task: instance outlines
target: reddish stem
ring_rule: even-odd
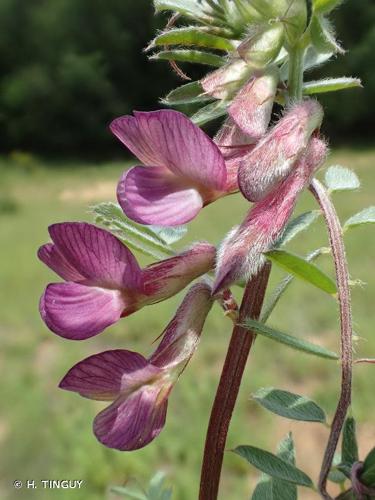
[[[323,498],[327,500],[332,500],[326,489],[328,476],[330,471],[340,435],[344,424],[348,409],[351,403],[352,385],[352,324],[351,305],[349,281],[349,275],[346,258],[341,225],[334,207],[324,187],[318,180],[314,179],[311,184],[310,189],[317,200],[323,212],[328,229],[331,247],[335,265],[340,311],[341,335],[341,392],[335,415],[331,426],[331,430],[323,459],[319,481],[319,490]]]
[[[233,330],[220,380],[212,409],[207,433],[201,473],[200,493],[199,500],[217,500],[224,452],[229,425],[238,394],[243,374],[250,350],[254,342],[256,334],[236,324]],[[258,319],[260,314],[268,282],[271,266],[267,263],[258,274],[249,281],[245,290],[239,314],[239,321],[240,325],[246,318]]]

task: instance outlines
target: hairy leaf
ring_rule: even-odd
[[[332,25],[328,19],[316,14],[312,19],[310,31],[313,44],[316,49],[319,53],[327,54],[334,53],[345,53],[344,49],[340,45],[337,41],[335,37],[335,33]]]
[[[138,490],[135,490],[129,487],[111,487],[110,490],[111,492],[129,499],[140,500],[148,500],[148,498],[145,494]]]
[[[229,52],[233,50],[234,46],[233,42],[223,37],[211,34],[197,27],[183,27],[169,30],[157,36],[153,41],[148,48],[159,46],[179,45],[204,47],[214,49],[221,50]]]
[[[347,168],[337,165],[328,168],[325,174],[325,183],[328,189],[331,191],[352,190],[360,188],[360,182],[356,174],[351,170]]]
[[[279,479],[274,478],[266,474],[263,473],[256,487],[252,496],[252,500],[297,500],[297,487],[295,484]],[[277,456],[283,460],[295,466],[295,452],[293,439],[290,432],[281,442],[278,447]]]
[[[228,105],[225,101],[216,101],[205,106],[198,111],[193,115],[191,116],[191,120],[197,125],[201,126],[226,114],[226,110]]]
[[[326,423],[326,417],[325,413],[315,402],[304,396],[299,395],[286,391],[273,388],[261,388],[252,396],[259,404],[273,413],[290,419],[311,422],[317,422]]]
[[[266,322],[275,308],[282,296],[288,288],[295,278],[295,276],[291,274],[285,276],[279,283],[275,288],[269,299],[263,308],[261,313],[260,320],[263,324]],[[325,248],[320,248],[307,255],[306,260],[310,262],[316,259],[324,253]]]
[[[305,212],[298,216],[288,223],[282,235],[276,243],[275,248],[281,247],[289,242],[296,236],[301,232],[305,230],[320,216],[321,212],[318,210],[312,210],[314,211]]]
[[[178,50],[171,50],[161,51],[149,57],[152,60],[169,60],[183,62],[188,62],[196,64],[202,64],[217,67],[221,66],[226,62],[222,57],[212,53],[195,50],[176,49]]]
[[[165,232],[163,237],[164,228],[150,226],[146,226],[136,223],[125,216],[120,206],[111,202],[105,202],[94,206],[91,209],[94,215],[94,219],[96,223],[106,227],[111,231],[120,239],[130,247],[156,259],[161,259],[169,257],[175,253],[166,239]],[[169,236],[169,241],[173,240],[176,241],[183,236],[185,230],[179,227],[175,233],[174,228],[170,228],[172,231]]]
[[[342,458],[342,463],[351,466],[359,460],[358,449],[358,445],[356,435],[356,423],[354,417],[348,417],[345,422],[343,431],[342,450],[341,454]]]
[[[375,206],[371,206],[354,215],[348,219],[345,223],[343,227],[344,230],[366,224],[371,224],[375,223]]]
[[[313,487],[313,482],[305,473],[292,464],[269,452],[252,446],[238,446],[233,452],[246,459],[251,464],[259,470],[275,478],[279,479],[299,485],[311,488]]]
[[[338,360],[339,356],[335,353],[325,348],[309,342],[274,329],[265,325],[264,324],[252,319],[246,319],[243,325],[245,328],[269,339],[285,345],[292,348],[309,354],[328,359]]]
[[[365,485],[370,486],[375,486],[375,446],[369,453],[365,459],[364,463],[363,464],[363,471],[361,475],[361,480]]]
[[[331,295],[335,295],[337,291],[336,285],[333,280],[317,267],[301,257],[283,250],[272,250],[265,253],[265,256],[280,267],[301,279],[309,283]]]
[[[346,89],[362,87],[361,80],[356,78],[346,77],[342,77],[338,78],[329,78],[320,80],[305,82],[303,86],[303,93],[306,95],[311,95],[321,93],[333,92],[342,90]]]
[[[212,101],[214,98],[204,93],[204,91],[199,81],[194,81],[181,86],[171,91],[162,101],[163,103],[171,106],[178,105],[204,102],[208,101]]]
[[[313,0],[313,7],[315,12],[317,12],[328,13],[341,3],[342,3],[343,0]]]

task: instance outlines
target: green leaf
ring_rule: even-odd
[[[105,202],[94,206],[91,209],[94,215],[95,223],[102,225],[111,231],[120,239],[130,247],[156,259],[163,259],[174,255],[175,253],[166,240],[160,235],[161,231],[159,227],[145,226],[136,223],[126,217],[119,205],[111,202]],[[183,229],[177,229],[176,236]]]
[[[346,77],[342,77],[340,78],[329,78],[320,80],[305,82],[303,86],[303,91],[304,95],[311,95],[321,93],[333,92],[346,89],[362,87],[361,80],[356,78]]]
[[[309,283],[331,295],[335,295],[337,291],[336,285],[334,281],[317,267],[301,257],[283,250],[272,250],[265,253],[266,257],[283,269],[289,272],[295,276]]]
[[[117,495],[136,500],[148,500],[147,496],[139,490],[137,491],[131,488],[127,487],[119,487],[115,486],[117,487],[111,487],[110,490],[113,493],[117,494]]]
[[[150,482],[148,496],[147,495],[148,500],[170,500],[172,493],[172,489],[165,490],[163,486],[166,478],[165,473],[161,472],[156,473],[154,477],[152,478]]]
[[[314,211],[305,212],[298,216],[288,223],[283,233],[275,245],[275,248],[281,247],[289,242],[301,232],[307,229],[322,213],[318,210],[312,210]]]
[[[307,50],[304,61],[304,70],[307,71],[314,68],[319,67],[328,61],[335,55],[331,52],[323,53],[318,52],[312,45]]]
[[[155,10],[158,12],[166,10],[174,11],[186,16],[195,18],[200,19],[203,15],[202,8],[197,0],[154,0]]]
[[[342,3],[343,0],[313,0],[313,7],[315,12],[327,13],[334,9],[337,6]]]
[[[371,224],[375,223],[375,206],[372,206],[365,209],[351,217],[346,221],[343,227],[344,230],[366,224]]]
[[[149,46],[148,49],[158,46],[179,45],[204,47],[219,50],[230,52],[234,50],[235,47],[233,42],[223,37],[211,34],[197,27],[184,27],[169,30],[157,36]]]
[[[252,500],[297,500],[297,489],[296,485],[279,479],[273,478],[266,474],[263,473],[256,487],[252,496]],[[295,452],[293,439],[290,432],[281,442],[278,447],[277,456],[283,460],[295,466]]]
[[[253,331],[262,336],[290,347],[297,350],[305,352],[309,354],[328,359],[338,360],[339,356],[335,353],[325,348],[282,332],[269,327],[253,319],[246,319],[242,326],[251,331]]]
[[[169,60],[183,62],[187,62],[197,64],[202,64],[217,67],[221,66],[226,62],[222,57],[212,53],[195,50],[186,50],[182,49],[180,50],[173,50],[161,51],[149,57],[152,60]]]
[[[370,487],[375,486],[375,446],[369,453],[366,458],[363,464],[363,471],[361,475],[361,482]]]
[[[359,460],[357,439],[356,438],[356,425],[354,417],[348,417],[345,422],[343,432],[342,446],[342,450],[341,454],[342,456],[342,463],[351,467],[353,464]]]
[[[352,489],[350,489],[342,493],[338,496],[337,495],[336,500],[356,500],[356,499],[353,493]]]
[[[191,116],[191,120],[197,125],[201,126],[213,120],[225,115],[227,109],[228,103],[224,101],[216,101],[207,105],[202,108],[193,115]]]
[[[299,395],[286,391],[277,389],[270,387],[272,388],[261,388],[252,396],[261,406],[278,415],[294,420],[326,423],[326,417],[325,413],[315,402],[304,396]]]
[[[171,91],[162,101],[165,104],[172,106],[186,104],[197,103],[209,101],[214,100],[211,96],[203,94],[205,93],[199,81],[194,81],[181,86]]]
[[[337,165],[328,168],[325,174],[325,183],[328,189],[331,191],[352,190],[360,188],[360,182],[356,174],[351,170],[347,168]]]
[[[290,274],[284,277],[275,288],[272,293],[270,298],[267,302],[263,309],[260,318],[260,322],[265,323],[266,322],[278,303],[282,296],[296,277]],[[324,253],[324,248],[320,248],[307,255],[306,260],[310,262],[316,259]]]
[[[259,470],[275,478],[279,479],[302,486],[313,488],[313,482],[305,473],[293,465],[277,456],[267,451],[251,446],[238,446],[233,452],[246,459],[251,464]]]
[[[334,29],[330,21],[322,16],[317,15],[312,18],[310,29],[311,38],[314,46],[319,53],[327,54],[334,53],[340,53],[344,55],[345,51],[336,40],[335,35]]]

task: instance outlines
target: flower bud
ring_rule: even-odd
[[[265,134],[270,121],[276,89],[279,79],[278,69],[275,67],[270,67],[262,74],[252,77],[248,83],[243,87],[235,97],[229,109],[229,115],[242,131],[248,135],[251,143],[258,140]]]
[[[310,142],[306,152],[299,161],[292,173],[275,189],[260,202],[254,205],[241,225],[232,229],[221,245],[218,252],[216,277],[213,289],[214,294],[228,287],[235,282],[248,280],[259,271],[265,261],[263,253],[271,249],[274,244],[279,238],[294,209],[299,193],[308,185],[313,174],[325,159],[327,152],[327,147],[324,141],[314,137]]]
[[[207,94],[217,99],[230,99],[242,86],[248,79],[253,71],[253,69],[243,60],[238,58],[234,59],[224,66],[210,73],[204,78],[201,81],[202,87]]]
[[[278,55],[283,44],[284,36],[284,25],[280,22],[276,22],[272,24],[263,24],[254,27],[245,39],[239,46],[237,50],[242,59],[255,68],[262,68],[273,62]]]
[[[293,106],[247,156],[243,158],[239,166],[238,179],[240,189],[245,197],[250,201],[258,201],[262,199],[276,187],[291,171],[295,163],[303,153],[313,132],[320,127],[323,116],[323,109],[317,101],[311,99],[300,102]]]

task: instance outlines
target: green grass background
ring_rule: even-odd
[[[181,296],[142,310],[93,339],[83,342],[69,342],[50,333],[39,318],[38,301],[45,285],[56,277],[36,259],[37,247],[48,240],[47,225],[57,221],[92,219],[86,208],[96,201],[114,200],[116,182],[126,164],[94,165],[71,164],[52,169],[34,159],[17,157],[0,161],[0,361],[1,373],[0,396],[0,499],[5,500],[21,499],[34,500],[93,500],[118,498],[109,492],[110,485],[119,485],[134,477],[144,484],[157,469],[166,470],[177,500],[191,500],[197,497],[201,456],[208,418],[231,329],[230,323],[216,305],[207,322],[199,349],[171,395],[166,428],[148,448],[128,454],[106,449],[96,441],[91,431],[92,418],[104,405],[57,389],[58,381],[74,363],[91,354],[110,348],[129,348],[147,354],[152,350],[152,343],[172,316]],[[263,339],[258,338],[243,383],[228,440],[228,449],[243,443],[274,449],[277,441],[290,429],[294,431],[297,443],[298,464],[316,478],[328,430],[318,424],[293,423],[267,413],[250,400],[250,394],[262,386],[274,386],[306,394],[316,399],[332,416],[339,387],[339,366],[336,362],[316,359]],[[338,349],[339,328],[336,304],[330,297],[302,282],[295,282],[284,297],[270,320],[270,324],[291,333],[320,343],[331,349]],[[352,230],[346,237],[351,276],[366,281],[366,286],[353,288],[354,325],[357,337],[356,351],[359,356],[375,356],[374,317],[374,233],[371,227]],[[362,181],[361,191],[338,193],[334,197],[342,220],[373,203],[375,151],[342,149],[331,154],[328,164],[341,164],[355,169]],[[205,209],[191,225],[188,237],[181,241],[180,246],[204,238],[217,245],[226,232],[244,216],[248,204],[239,195],[226,198]],[[362,455],[375,444],[374,409],[374,367],[360,364],[355,369],[354,414],[359,421]],[[248,499],[258,474],[239,458],[228,451],[226,454],[220,499]],[[82,490],[14,490],[11,483],[16,479],[84,479]],[[328,242],[323,224],[319,221],[290,245],[292,250],[302,254]],[[306,192],[297,208],[297,213],[315,206],[311,195]],[[323,257],[318,264],[333,276],[333,269],[329,257]],[[284,275],[274,268],[271,281],[274,285]],[[301,490],[301,499],[315,498],[305,490]]]

